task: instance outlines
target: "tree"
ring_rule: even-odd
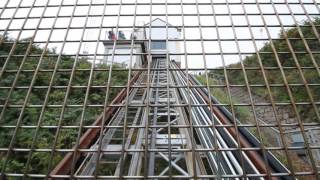
[[[303,84],[302,76],[304,76],[308,84],[314,84],[319,83],[319,74],[315,68],[315,64],[320,65],[320,55],[316,53],[311,54],[302,52],[307,52],[306,45],[301,38],[297,28],[292,28],[279,33],[280,40],[273,40],[273,43],[278,53],[279,60],[282,67],[291,67],[289,68],[284,68],[285,77],[289,84]],[[271,43],[269,42],[264,45],[258,52],[264,67],[273,67],[273,70],[264,69],[269,84],[284,84],[284,80],[282,76],[274,53],[271,47]],[[305,21],[300,28],[303,35],[307,40],[307,44],[311,51],[316,52],[320,51],[320,45],[314,31],[311,26],[311,22]],[[316,115],[315,111],[319,111],[319,106],[317,110],[307,104],[302,106],[298,105],[298,110],[302,120],[305,122],[320,122]],[[312,102],[304,86],[297,86],[291,85],[290,89],[293,95],[295,102]],[[272,87],[271,89],[275,102],[290,102],[290,98],[287,90],[283,87]],[[266,84],[263,78],[261,69],[257,70],[245,70],[250,84]],[[231,84],[245,84],[245,81],[243,71],[241,70],[228,70],[228,79]],[[244,67],[260,67],[257,55],[255,54],[247,57],[243,60]],[[314,101],[319,102],[320,100],[320,86],[309,86]],[[267,88],[251,88],[252,92],[257,95],[268,98]],[[298,64],[294,61],[293,55],[285,38],[285,34],[286,34],[297,58]],[[215,77],[224,77],[223,71],[211,71],[210,73]],[[318,33],[320,32],[320,18],[315,18],[312,22],[316,25]],[[302,67],[310,67],[302,70],[303,74],[300,74],[297,69],[298,65]],[[228,66],[235,68],[241,68],[241,63],[237,63]]]
[[[52,105],[46,107],[43,112],[43,117],[41,120],[41,126],[57,126],[60,119],[61,107],[52,107],[62,105],[66,95],[66,91],[71,75],[71,69],[76,61],[75,73],[71,83],[72,87],[67,100],[67,105],[83,105],[92,65],[86,58],[76,58],[62,54],[60,62],[57,61],[57,54],[55,49],[46,50],[44,58],[40,62],[40,57],[28,56],[24,63],[21,56],[11,56],[6,67],[3,67],[7,57],[0,59],[0,66],[6,70],[0,80],[0,87],[9,87],[0,89],[0,104],[4,104],[7,100],[10,106],[14,105],[18,106],[23,104],[32,80],[33,76],[35,76],[35,82],[32,90],[28,101],[28,105],[38,105],[38,108],[34,107],[27,107],[23,114],[21,125],[36,126],[38,122],[51,78],[53,79],[53,86],[49,93],[48,101],[47,105]],[[97,65],[96,69],[106,69],[93,72],[91,86],[97,86],[90,88],[88,96],[88,104],[96,104],[103,105],[106,94],[106,87],[109,76],[109,66],[105,65]],[[29,152],[15,152],[14,150],[8,160],[6,168],[6,172],[15,173],[24,173]],[[47,173],[50,157],[50,153],[38,152],[31,153],[31,161],[28,173]],[[51,150],[57,128],[40,128],[37,138],[34,145],[34,149],[49,148]],[[31,148],[35,132],[35,128],[19,128],[14,143],[14,148]],[[76,141],[78,130],[77,128],[70,128],[66,129],[61,129],[58,139],[56,148],[71,148]],[[66,107],[62,120],[62,125],[79,125],[83,107]],[[21,112],[21,108],[0,108],[4,115],[0,122],[0,126],[16,126],[18,117]],[[8,148],[13,135],[14,128],[0,128],[0,148]],[[127,71],[123,69],[120,71],[112,71],[111,86],[120,85],[126,85],[128,76]],[[103,107],[97,108],[93,108],[87,107],[83,121],[86,126],[92,124],[96,117],[103,111]],[[0,48],[0,55],[8,55],[12,47],[14,40],[4,36],[4,42]],[[20,40],[14,50],[14,55],[24,55],[27,50],[28,44],[21,42],[28,42],[28,39]],[[29,54],[40,54],[45,50],[37,45],[32,45],[31,50]],[[109,103],[119,91],[119,88],[110,88],[109,97]],[[6,154],[3,150],[0,154],[0,169],[2,169]],[[62,154],[57,153],[53,160],[53,166],[62,159]],[[13,88],[12,94],[9,97],[9,92],[14,82],[15,78],[17,78],[15,87],[27,87],[25,88]],[[39,62],[40,64],[40,71],[36,75],[35,70]],[[53,71],[56,65],[59,69],[53,78]],[[113,69],[119,69],[120,67],[114,65]],[[21,70],[18,75],[18,72],[21,66]]]

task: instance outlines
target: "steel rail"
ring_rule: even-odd
[[[73,153],[74,152],[69,152],[63,159],[51,172],[50,175],[68,174],[70,170],[72,161]],[[79,144],[79,148],[86,148],[90,147],[98,135],[100,131],[100,129],[95,129],[89,128],[80,139]],[[113,114],[118,108],[116,107],[108,107],[105,111],[105,115],[101,114],[92,125],[95,126],[100,126],[98,127],[104,126],[101,124],[104,115],[107,120],[111,118]],[[126,96],[126,89],[122,89],[114,99],[111,103],[112,104],[117,104],[121,102]],[[131,85],[137,80],[140,75],[140,73],[138,73],[131,79],[130,84]],[[80,158],[81,154],[77,154],[76,160]],[[126,88],[131,88],[130,86]]]
[[[197,128],[196,130],[201,137],[202,137],[202,141],[208,149],[215,149],[215,147],[211,144],[207,144],[209,143],[214,139],[219,139],[218,143],[218,147],[221,148],[230,148],[230,146],[226,146],[227,143],[222,139],[227,139],[229,138],[229,141],[235,143],[236,141],[231,137],[229,133],[226,133],[225,128],[222,133],[221,130],[215,130],[215,134],[211,129],[212,128],[205,128],[208,130],[202,130],[202,128]],[[196,107],[192,109],[197,109],[191,114],[193,115],[193,119],[197,121],[193,122],[197,125],[201,124],[201,125],[205,124],[208,125],[213,124],[208,116],[208,114],[203,109],[207,107]],[[212,155],[212,152],[209,152],[210,156],[211,166],[215,166],[215,170],[217,171],[217,166],[218,166],[217,162],[224,162],[224,161],[228,164],[230,164],[229,159],[225,157],[225,153],[223,153],[224,159]],[[233,164],[237,170],[237,173],[242,174],[243,174],[243,172],[239,162],[235,161],[235,158],[232,153],[229,152],[227,153]],[[183,92],[185,97],[187,93],[191,95],[194,102],[192,103],[196,103],[200,104],[199,99],[198,101],[199,94],[195,94],[196,92],[192,90],[188,91],[190,92]],[[232,171],[234,175],[236,173],[235,172],[233,168],[225,164],[223,169],[224,173],[224,174],[228,174],[226,170],[226,169],[230,168],[229,174]],[[176,80],[181,79],[179,80],[183,80],[186,78],[182,75],[177,73],[176,77],[177,76]],[[185,84],[188,82],[182,82],[181,83]],[[218,119],[214,115],[214,119]],[[223,133],[223,135],[219,134]],[[224,138],[220,138],[223,136]],[[220,145],[223,144],[224,146]],[[187,102],[190,103],[192,102]]]
[[[246,129],[243,127],[239,127],[239,129],[240,145],[246,148],[249,147],[259,147],[260,142]],[[227,124],[233,123],[231,119],[230,118],[230,112],[224,107],[219,106],[217,107],[213,107],[212,111],[216,116],[218,120],[219,118],[220,123]],[[288,171],[281,162],[274,157],[271,153],[267,152],[267,155],[268,163],[270,163],[270,169],[271,169],[276,173],[287,173]],[[262,154],[261,154],[256,151],[248,151],[246,153],[253,162],[253,163],[259,170],[263,172],[267,164],[262,160]],[[208,93],[205,88],[201,88],[201,91],[198,91],[198,98],[202,98],[206,101],[208,101]],[[232,135],[233,139],[235,137],[235,133],[234,128],[230,127],[226,130]],[[201,84],[192,76],[190,77],[192,77],[189,83],[194,84]],[[214,103],[218,103],[217,99],[213,97],[212,96],[212,100]],[[284,179],[292,179],[292,177],[288,176],[283,176]],[[222,137],[227,138],[227,135]],[[180,78],[185,78],[182,76],[180,76]],[[173,65],[176,67],[177,69],[177,65]],[[180,73],[184,73],[182,70]]]
[[[95,144],[91,146],[94,148],[92,149],[96,149],[96,147],[99,147],[100,151],[104,151],[109,143],[116,130],[118,128],[114,128],[114,125],[118,124],[118,126],[124,117],[125,119],[124,114],[124,107],[117,109],[117,111],[113,116],[111,120],[109,121],[107,126],[104,130],[104,135],[102,139],[97,139]],[[99,153],[93,152],[86,156],[86,158],[78,168],[77,173],[75,174],[88,175],[92,175],[98,167],[96,163],[97,159],[102,157],[103,153]],[[141,107],[136,107],[139,109],[135,115],[135,119],[133,124],[136,124],[141,110]],[[134,97],[137,92],[137,89],[133,89],[130,93],[130,98],[129,96],[130,102]],[[130,142],[132,138],[128,138],[126,143]],[[100,141],[102,141],[101,145],[101,149],[98,145],[100,144]],[[141,75],[138,81],[140,80],[141,82]],[[126,144],[126,148],[128,148],[128,144]],[[119,126],[120,129],[123,126]],[[81,169],[84,168],[86,169]]]

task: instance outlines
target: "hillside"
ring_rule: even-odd
[[[288,91],[285,87],[285,83],[284,79],[281,75],[280,67],[282,67],[291,91],[294,102],[303,103],[297,106],[298,110],[302,120],[305,122],[320,122],[320,120],[316,115],[315,111],[319,111],[319,107],[315,110],[311,105],[302,104],[310,102],[312,101],[308,95],[306,88],[303,84],[302,75],[306,80],[314,102],[320,102],[320,85],[316,85],[320,83],[320,76],[319,71],[315,67],[319,67],[320,61],[320,45],[316,37],[312,28],[307,26],[300,26],[303,34],[312,53],[312,57],[308,54],[304,43],[301,39],[297,28],[292,28],[285,31],[290,39],[290,43],[296,56],[297,62],[295,62],[294,57],[290,51],[283,32],[278,33],[281,39],[273,40],[273,43],[279,59],[279,64],[277,61],[270,42],[268,42],[258,51],[266,76],[268,82],[271,87],[271,93],[276,103],[290,103],[290,99]],[[245,72],[250,85],[253,85],[250,88],[253,94],[262,98],[266,99],[267,102],[270,102],[269,94],[266,87],[262,86],[253,86],[256,85],[266,85],[262,73],[257,54],[247,56],[242,62],[246,70]],[[231,85],[246,85],[245,78],[242,68],[241,63],[237,63],[228,66],[227,74],[228,80]],[[225,82],[225,75],[223,71],[214,70],[210,72],[210,78]],[[317,18],[312,22],[316,25],[320,26],[320,18]],[[302,74],[300,74],[297,67],[302,67]],[[302,25],[310,25],[310,22],[305,21]],[[292,109],[292,106],[288,105],[287,108]],[[292,110],[291,115],[296,116]],[[318,32],[320,32],[320,28],[317,27]],[[246,87],[242,88],[246,91]]]
[[[58,126],[60,119],[61,125],[78,126],[80,122],[86,91],[89,81],[90,71],[92,64],[86,58],[79,58],[76,63],[74,75],[71,85],[72,86],[66,102],[67,106],[61,119],[60,118],[62,108],[75,58],[70,56],[62,55],[59,63],[57,60],[57,54],[54,49],[46,50],[46,56],[39,62],[40,57],[32,56],[36,54],[40,55],[44,50],[43,48],[33,45],[29,54],[24,63],[22,63],[23,57],[12,56],[6,65],[5,72],[0,79],[0,87],[8,87],[0,89],[0,104],[4,105],[7,100],[9,108],[0,107],[1,116],[0,121],[0,148],[8,148],[14,132],[14,128],[1,128],[3,126],[16,126],[22,109],[21,106],[24,102],[33,77],[35,76],[35,80],[31,92],[27,101],[28,106],[21,117],[21,126],[33,126],[33,128],[19,128],[14,143],[14,148],[23,148],[48,149],[52,149],[55,136],[57,129],[53,126]],[[97,65],[96,68],[101,70],[93,72],[91,86],[88,95],[88,100],[87,104],[94,105],[101,105],[98,107],[86,107],[83,120],[84,125],[91,125],[97,116],[102,112],[106,94],[106,88],[109,72],[109,67],[105,65]],[[61,160],[63,153],[56,153],[52,160],[50,152],[33,152],[30,160],[31,162],[28,168],[28,173],[47,173],[49,162],[52,161],[51,167]],[[16,173],[24,173],[29,152],[13,152],[9,159],[5,172]],[[63,128],[60,131],[55,148],[72,148],[77,137],[78,132],[78,128]],[[111,85],[126,85],[128,76],[127,71],[112,71]],[[23,55],[27,50],[28,43],[22,44],[18,43],[13,55]],[[53,80],[46,108],[44,109],[42,118],[40,118],[41,111],[51,79]],[[8,55],[11,48],[12,44],[5,43],[0,48],[0,55]],[[120,91],[119,88],[111,88],[109,95],[109,103],[114,97]],[[0,169],[2,169],[6,154],[5,152],[0,152]],[[40,126],[47,126],[47,128],[40,128],[36,139],[34,139],[37,124],[40,120]],[[0,67],[3,68],[6,58],[1,56],[0,63]],[[35,75],[35,69],[40,62],[40,71]],[[6,37],[5,42],[15,41]],[[13,90],[10,96],[9,95],[11,89]],[[29,38],[22,41],[29,41]],[[54,70],[57,73],[53,76]],[[16,85],[14,83],[16,77]],[[12,86],[17,87],[12,89]],[[112,68],[119,68],[115,66]]]

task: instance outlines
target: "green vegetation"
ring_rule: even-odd
[[[270,42],[266,42],[264,46],[258,52],[269,84],[278,85],[271,87],[271,93],[275,101],[279,103],[283,102],[290,103],[289,93],[284,86],[285,83],[279,67],[279,63],[283,67],[285,76],[289,84],[293,99],[296,102],[311,102],[305,86],[295,85],[293,84],[303,84],[302,75],[305,78],[308,84],[320,84],[320,77],[315,65],[319,66],[320,62],[320,54],[316,53],[312,53],[312,56],[308,53],[305,45],[301,38],[297,28],[293,28],[280,32],[279,35],[280,39],[272,41],[277,52],[279,62],[278,64]],[[249,83],[252,85],[266,85],[261,70],[258,57],[255,53],[254,55],[248,56],[242,61],[245,68]],[[300,26],[304,37],[309,39],[306,40],[309,47],[312,52],[320,52],[320,45],[313,30],[310,26],[310,22],[306,21],[302,24],[306,26]],[[235,68],[233,69],[228,69],[227,74],[230,84],[237,85],[246,85],[243,71],[240,63],[236,63],[228,66],[228,68]],[[316,115],[315,111],[319,111],[319,106],[316,110],[310,105],[297,105],[300,116],[304,122],[320,122]],[[252,93],[269,100],[269,94],[266,87],[260,87],[251,87]],[[314,85],[308,85],[314,102],[320,102],[320,86]],[[209,77],[225,77],[223,71],[216,70],[210,72]],[[295,63],[294,57],[290,51],[288,44],[284,39],[285,32],[290,39],[289,40],[297,60]],[[224,103],[227,96],[226,96],[224,91],[222,89],[217,98]],[[320,25],[320,18],[317,18],[312,22],[316,25]],[[297,68],[298,66],[303,67],[307,67],[302,69],[302,74],[300,74]],[[319,33],[320,29],[317,26],[317,30]],[[223,78],[219,80],[224,80]]]
[[[245,106],[239,106],[235,105],[237,106],[233,106],[234,114],[235,112],[235,117],[244,124],[255,124],[255,122],[253,114],[250,110],[251,107]],[[231,113],[232,111],[230,104],[231,104],[229,97],[228,92],[220,88],[210,88],[211,93],[220,103],[225,104],[229,104],[223,107],[226,107]],[[208,80],[209,85],[216,85],[220,84],[217,79],[209,77]],[[231,100],[233,105],[234,104],[238,104],[242,102],[236,96],[232,96]],[[197,76],[197,78],[202,84],[206,84],[206,77],[203,75],[199,75],[201,76]],[[249,128],[250,132],[254,134],[257,138],[258,137],[258,133],[256,128]],[[259,139],[266,145],[272,144],[265,139]]]
[[[62,54],[60,62],[57,61],[57,54],[54,49],[47,50],[45,55],[41,62],[40,57],[31,55],[40,55],[45,50],[37,45],[33,45],[29,54],[23,64],[23,57],[11,56],[5,69],[3,66],[7,57],[0,57],[0,67],[6,70],[0,79],[0,87],[9,87],[0,89],[0,104],[4,105],[7,100],[9,107],[5,108],[1,106],[0,111],[2,114],[0,121],[0,148],[8,148],[14,133],[14,128],[2,127],[9,126],[16,127],[21,110],[21,107],[24,102],[33,77],[35,77],[33,87],[27,102],[28,107],[25,109],[21,119],[21,126],[33,126],[33,128],[19,128],[14,143],[14,148],[22,148],[26,149],[31,148],[35,131],[40,115],[40,114],[56,64],[59,69],[53,79],[53,87],[50,91],[47,106],[43,112],[43,118],[41,119],[41,126],[57,126],[59,122],[63,103],[66,95],[67,88],[71,75],[71,71],[76,58]],[[89,82],[90,70],[92,65],[86,58],[79,58],[76,62],[74,76],[71,83],[72,87],[69,94],[66,103],[68,105],[78,105],[73,107],[67,106],[61,120],[61,125],[66,126],[78,126],[81,120],[81,116],[87,88]],[[106,88],[109,72],[109,67],[105,65],[96,65],[96,69],[105,69],[103,70],[95,70],[92,76],[91,86],[89,91],[87,104],[94,105],[103,105],[105,100],[106,92]],[[8,160],[5,172],[12,173],[24,173],[29,152],[19,152],[13,151]],[[32,152],[31,161],[28,173],[47,173],[50,159],[50,152]],[[57,128],[40,128],[37,139],[34,145],[34,149],[52,149]],[[72,148],[76,140],[79,128],[63,128],[60,131],[55,148]],[[83,125],[91,125],[95,119],[102,111],[104,107],[86,107],[83,120]],[[126,85],[128,76],[126,69],[121,71],[112,71],[111,86],[122,85]],[[18,43],[13,53],[15,55],[25,55],[29,43],[23,43]],[[13,44],[5,43],[0,48],[0,55],[8,55]],[[65,153],[56,152],[52,161],[52,166],[59,162]],[[121,89],[119,88],[110,88],[109,103]],[[3,150],[0,154],[0,168],[1,170],[7,153]],[[16,77],[17,79],[15,86],[10,96],[8,95]],[[40,63],[40,71],[35,75],[35,68]],[[6,37],[5,42],[13,42],[13,40]],[[18,77],[16,74],[21,65],[21,71]],[[28,42],[30,39],[24,39],[23,42]],[[120,69],[114,65],[113,69]]]
[[[290,39],[290,43],[296,56],[298,62],[296,63],[287,43],[285,39],[274,40],[272,42],[277,52],[280,64],[283,68],[284,73],[289,85],[295,102],[312,102],[307,93],[305,86],[296,86],[293,84],[303,84],[302,75],[306,80],[307,84],[320,84],[320,77],[315,65],[319,66],[320,62],[320,54],[316,53],[309,54],[301,52],[307,52],[304,42],[302,41],[297,28],[292,28],[280,33],[278,37],[283,38],[285,32]],[[290,103],[289,95],[287,90],[283,85],[285,84],[270,42],[266,42],[262,48],[258,52],[263,67],[265,72],[268,84],[278,85],[271,87],[271,94],[275,102],[279,103],[283,102]],[[250,85],[266,85],[261,70],[258,56],[255,54],[245,58],[242,62],[246,70],[246,74]],[[241,63],[237,63],[228,66],[227,74],[229,83],[233,85],[245,85],[246,83]],[[307,40],[307,44],[312,52],[320,52],[320,45],[314,33],[313,29],[309,26],[310,22],[305,21],[301,27],[302,33]],[[316,110],[310,105],[297,105],[298,112],[303,122],[320,122],[316,115],[315,111],[320,111],[319,105]],[[255,124],[253,115],[249,106],[234,106],[235,116],[243,123]],[[208,85],[225,85],[225,75],[223,70],[214,70],[208,74]],[[223,104],[231,104],[228,93],[225,88],[214,87],[210,89],[211,93]],[[274,136],[272,131],[268,131],[265,127],[261,132],[262,137],[258,139],[266,146],[274,146]],[[310,168],[310,166],[302,160],[293,152],[289,152],[289,156],[294,160],[294,170],[302,170],[305,168]],[[264,98],[270,102],[269,94],[266,87],[262,86],[258,87],[250,86],[251,90],[254,95]],[[320,86],[316,85],[309,86],[314,102],[320,102]],[[288,166],[288,161],[284,151],[273,151],[273,154],[284,164]],[[196,77],[203,84],[207,84],[206,78],[203,74]],[[231,100],[233,104],[241,103],[236,96],[231,95]],[[258,138],[257,127],[247,128]],[[317,18],[312,22],[316,25],[320,26],[320,18]],[[301,75],[296,67],[304,67]],[[320,28],[318,26],[316,31],[320,32]],[[225,107],[231,110],[230,106]],[[291,115],[295,116],[294,111]],[[291,105],[287,107],[292,109]]]
[[[234,106],[234,110],[236,118],[241,119],[242,122],[245,123],[252,123],[253,117],[248,107],[240,106]],[[230,101],[229,97],[227,92],[220,88],[210,88],[210,92],[214,95],[214,97],[218,99],[220,103],[225,104],[231,104]],[[217,85],[219,84],[217,79],[211,78],[209,76],[208,81],[209,85]],[[207,84],[206,77],[203,75],[199,75],[201,76],[197,76],[197,78],[201,83],[206,85]],[[237,104],[240,103],[240,99],[239,101],[238,98],[233,96],[232,99],[231,98],[233,104]],[[231,113],[231,106],[227,105],[229,106],[225,106]]]

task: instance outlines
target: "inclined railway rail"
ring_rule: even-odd
[[[215,127],[213,128],[206,128],[206,131],[197,130],[198,135],[201,137],[206,137],[199,139],[210,148],[223,149],[227,150],[217,154],[214,158],[211,159],[211,163],[215,165],[215,169],[221,169],[222,172],[228,174],[240,174],[247,173],[252,174],[267,173],[268,170],[274,173],[287,173],[288,171],[282,164],[281,162],[274,157],[272,153],[268,152],[254,151],[239,151],[239,149],[231,151],[229,150],[238,147],[247,148],[258,148],[262,146],[254,135],[247,129],[243,127],[231,126],[229,125],[236,123],[241,123],[236,119],[234,120],[229,110],[222,106],[208,107],[211,104],[219,104],[218,100],[209,94],[206,88],[194,88],[190,89],[184,88],[179,89],[183,98],[187,100],[190,99],[190,104],[203,104],[208,106],[200,106],[193,109],[195,109],[191,114],[197,125],[207,125]],[[190,82],[190,86],[201,85],[195,77],[182,71],[175,71],[175,77],[178,84],[186,86]],[[283,176],[282,179],[294,179],[289,176]],[[172,63],[172,68],[179,69],[176,64]],[[212,139],[216,139],[216,143],[214,146],[214,141]],[[216,162],[220,162],[220,168]],[[216,110],[210,111],[211,108]]]
[[[148,78],[151,82],[149,88],[129,88],[129,96],[125,98],[125,89],[120,93],[113,103],[126,104],[118,108],[114,107],[107,110],[105,120],[107,127],[100,134],[97,130],[93,132],[86,132],[82,139],[85,145],[79,144],[83,148],[90,148],[91,152],[74,155],[69,153],[50,175],[69,174],[72,157],[77,160],[75,167],[75,177],[89,178],[98,176],[102,171],[105,178],[115,179],[120,177],[137,179],[148,178],[158,179],[171,177],[185,179],[196,177],[205,178],[213,177],[218,178],[234,178],[239,179],[246,177],[253,179],[293,179],[283,164],[268,151],[261,151],[261,146],[256,137],[243,127],[238,127],[239,120],[233,118],[232,114],[224,107],[211,105],[220,103],[204,88],[193,88],[201,85],[193,76],[179,69],[178,65],[167,60],[163,57],[153,58],[149,78],[145,72],[136,74],[130,83],[130,87],[147,85]],[[95,125],[102,124],[101,118]],[[173,70],[167,71],[168,67]]]

